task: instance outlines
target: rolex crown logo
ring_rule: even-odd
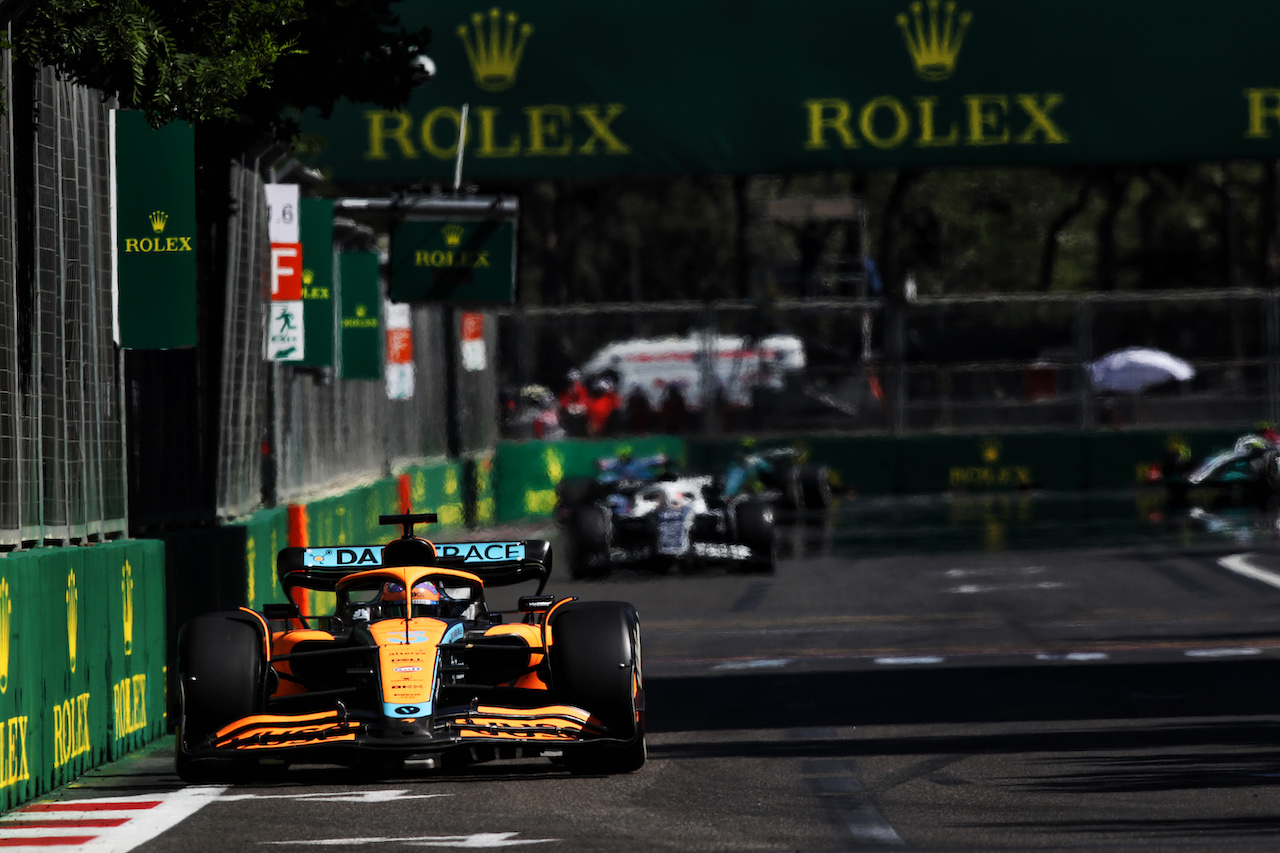
[[[302,278],[304,285],[310,286],[314,280],[315,274],[313,270],[304,268],[302,272]]]
[[[459,246],[463,237],[466,229],[461,225],[454,223],[443,225],[442,232],[447,246],[451,248]]]
[[[69,663],[71,672],[75,672],[77,665],[78,610],[78,592],[74,570],[68,574],[67,583],[66,601],[67,609],[67,625],[69,649]]]
[[[10,643],[12,628],[11,616],[12,612],[12,603],[9,585],[6,578],[0,578],[0,693],[6,692],[8,684]]]
[[[972,11],[965,11],[956,16],[956,2],[949,0],[944,5],[938,0],[927,0],[928,13],[926,22],[922,2],[914,2],[910,4],[911,17],[904,13],[897,16],[896,21],[902,32],[918,76],[926,81],[939,81],[947,79],[953,72],[965,33],[973,17]]]
[[[126,656],[130,656],[132,651],[133,628],[134,618],[134,602],[133,598],[134,584],[131,566],[127,559],[122,568],[122,578],[121,587],[123,603],[122,620],[123,626],[124,651]]]
[[[1002,443],[997,439],[987,439],[982,442],[981,449],[981,453],[983,460],[986,464],[995,464],[999,459],[1002,448]]]
[[[465,24],[458,26],[457,33],[463,43],[476,83],[482,90],[494,92],[505,90],[514,84],[518,67],[527,41],[534,29],[530,23],[518,24],[518,15],[514,12],[502,13],[497,7],[489,9],[487,19],[483,12],[472,13],[470,27]]]
[[[153,232],[158,234],[163,232],[167,223],[168,218],[168,214],[162,211],[154,211],[148,216]]]
[[[368,308],[362,304],[356,307],[356,317],[362,318],[366,316],[368,312]]]

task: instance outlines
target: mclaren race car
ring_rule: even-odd
[[[413,535],[414,524],[435,522],[435,514],[381,516],[382,525],[403,524],[404,535],[383,546],[286,548],[277,555],[277,573],[290,603],[204,615],[185,623],[178,637],[178,721],[175,765],[183,780],[202,781],[251,772],[261,758],[280,763],[336,763],[387,768],[411,761],[427,766],[451,766],[498,757],[549,757],[575,772],[619,773],[637,770],[646,760],[639,618],[631,604],[558,599],[542,594],[552,566],[550,544],[541,540],[437,544]],[[486,606],[485,588],[528,581],[538,583],[536,595],[520,597],[517,612],[498,612]],[[331,615],[307,613],[311,592],[330,593],[335,606]]]

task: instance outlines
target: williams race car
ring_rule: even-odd
[[[414,524],[435,522],[435,514],[381,516],[381,524],[403,524],[404,535],[384,546],[287,548],[278,553],[277,571],[290,603],[204,615],[185,623],[178,637],[178,723],[175,760],[179,775],[186,781],[206,781],[230,774],[241,777],[267,758],[279,763],[336,763],[394,769],[409,760],[431,766],[451,766],[498,757],[550,757],[574,772],[621,773],[639,769],[646,757],[639,618],[632,605],[620,602],[588,602],[542,595],[552,564],[549,542],[434,543],[413,535]],[[520,598],[518,613],[506,614],[487,608],[485,587],[537,581],[537,594]],[[304,611],[310,590],[333,594],[334,613],[321,617]]]
[[[593,482],[573,485],[573,490],[562,490],[557,519],[567,535],[570,553],[570,572],[575,577],[605,575],[611,568],[627,565],[664,569],[674,566],[691,568],[699,564],[725,564],[753,571],[773,571],[776,566],[775,523],[771,500],[762,495],[726,492],[712,475],[682,476],[665,469],[666,457],[650,457],[642,459],[601,460],[602,474]]]

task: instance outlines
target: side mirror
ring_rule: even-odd
[[[526,613],[547,612],[555,602],[554,596],[546,595],[538,595],[536,596],[521,596],[518,602],[518,608],[520,612]]]

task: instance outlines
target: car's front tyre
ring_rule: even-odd
[[[233,761],[195,758],[191,752],[227,723],[261,711],[265,701],[266,660],[261,632],[253,625],[231,614],[211,614],[193,619],[184,626],[179,636],[177,663],[179,683],[179,719],[175,749],[175,768],[183,781],[199,783],[242,774],[253,763],[251,759]]]
[[[642,707],[638,701],[643,689],[639,617],[632,605],[622,602],[571,602],[556,609],[552,615],[551,628],[552,643],[549,653],[553,690],[560,701],[586,710],[603,723],[612,742],[579,745],[565,750],[564,762],[571,772],[612,774],[632,772],[643,766],[647,757]]]

